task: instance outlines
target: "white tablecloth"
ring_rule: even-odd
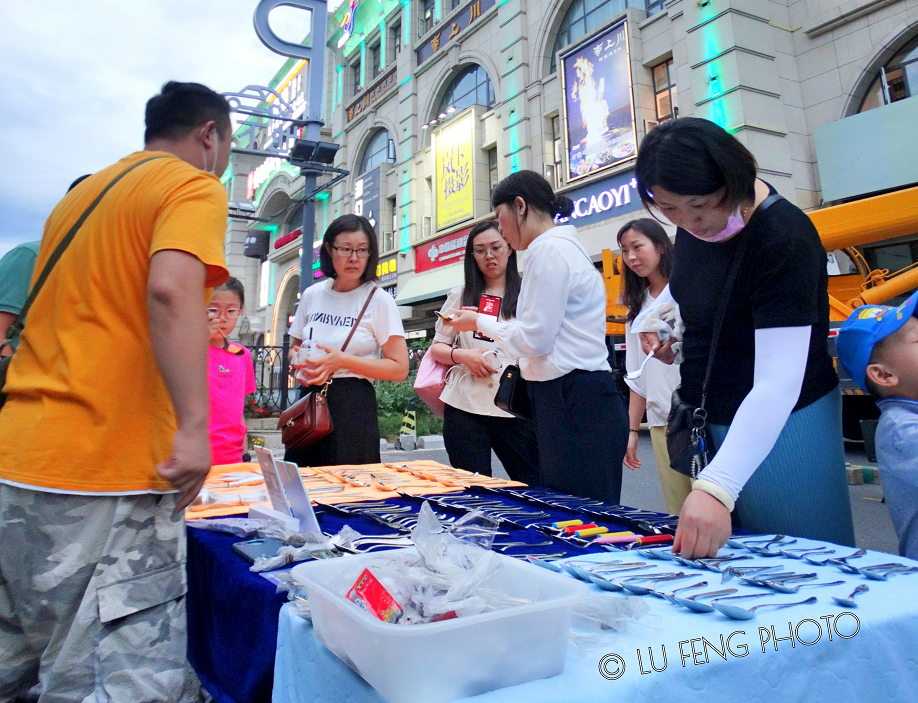
[[[718,613],[696,614],[652,596],[644,597],[652,611],[626,633],[612,633],[588,654],[570,644],[563,673],[553,677],[486,693],[466,700],[478,703],[552,703],[618,700],[630,703],[660,703],[690,701],[845,703],[849,701],[910,702],[918,701],[918,574],[895,576],[884,582],[843,573],[833,566],[815,567],[798,560],[757,557],[737,565],[779,562],[798,573],[816,571],[818,583],[844,579],[845,585],[822,588],[804,588],[796,595],[775,594],[736,603],[746,607],[759,603],[792,602],[816,595],[817,603],[782,609],[761,609],[751,621],[733,621]],[[312,626],[287,605],[281,611],[272,701],[276,703],[383,702],[384,698],[317,641]],[[842,608],[831,600],[830,595],[846,596],[859,584],[868,583],[870,590],[856,597],[857,609]],[[917,564],[888,554],[871,552],[852,562],[858,566],[890,562]],[[736,579],[721,587],[719,573],[704,572],[710,586],[695,593],[737,585]],[[593,592],[609,598],[621,597],[592,586]],[[851,553],[850,548],[836,546],[837,556]],[[800,539],[794,548],[820,544]],[[825,615],[833,625],[830,640]],[[600,661],[605,661],[605,678],[600,672]],[[712,647],[725,652],[726,662]],[[674,586],[694,583],[684,580]],[[743,587],[746,592],[762,590]]]

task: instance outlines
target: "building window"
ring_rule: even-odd
[[[370,51],[371,63],[372,67],[371,74],[374,79],[382,73],[381,50],[380,44],[376,44],[375,46],[371,47]]]
[[[498,173],[498,164],[497,151],[496,147],[491,149],[487,150],[489,177],[489,194],[497,185],[499,180]]]
[[[401,51],[402,47],[402,32],[401,23],[399,22],[390,28],[390,39],[389,44],[392,48],[392,54],[391,58],[393,63]]]
[[[473,64],[460,72],[450,83],[441,101],[434,117],[445,116],[477,104],[490,108],[495,105],[495,95],[492,83],[485,69],[480,66]]]
[[[449,5],[451,10],[456,8],[465,0],[449,0]]]
[[[419,38],[431,30],[436,23],[435,18],[435,0],[420,0],[419,27]]]
[[[562,137],[561,130],[560,116],[554,116],[551,120],[551,136],[552,140],[551,151],[546,160],[547,164],[546,169],[546,177],[555,189],[562,187],[563,183],[562,175],[563,171],[562,165],[563,157]]]
[[[678,108],[675,104],[675,85],[673,65],[673,59],[663,62],[652,68],[657,122],[662,122],[678,116]]]
[[[556,59],[558,51],[598,28],[616,16],[623,13],[627,6],[645,9],[645,0],[575,0],[562,19],[552,51],[550,66],[550,73],[556,73]]]
[[[646,0],[645,5],[645,9],[648,17],[658,13],[663,10],[664,5],[666,4],[667,0]]]
[[[351,65],[351,81],[353,88],[352,93],[352,97],[357,95],[362,88],[361,73],[361,61],[359,60]]]
[[[390,150],[389,145],[390,139],[390,135],[388,131],[384,129],[380,129],[373,136],[365,149],[363,157],[360,163],[359,173],[363,174],[371,170],[380,164],[390,162],[389,154]]]
[[[881,68],[866,94],[858,112],[865,112],[880,106],[918,95],[918,37],[909,43],[890,60],[885,66]]]

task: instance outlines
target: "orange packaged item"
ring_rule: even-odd
[[[382,621],[389,623],[397,623],[402,614],[402,609],[391,595],[372,573],[369,569],[365,568],[346,595],[348,599]]]

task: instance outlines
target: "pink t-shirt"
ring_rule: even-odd
[[[245,449],[247,428],[243,419],[244,399],[246,395],[256,391],[253,363],[248,349],[235,344],[241,349],[242,353],[234,354],[222,348],[213,346],[209,346],[209,383],[210,405],[209,430],[211,444],[212,460],[214,465],[237,463],[242,462],[242,455]]]

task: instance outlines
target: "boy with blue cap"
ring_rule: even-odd
[[[856,308],[839,331],[837,347],[839,361],[859,386],[874,396],[882,413],[876,432],[876,451],[890,513],[899,541],[899,554],[914,559],[918,559],[918,319],[915,315],[918,293],[914,293],[899,307],[867,306]]]

